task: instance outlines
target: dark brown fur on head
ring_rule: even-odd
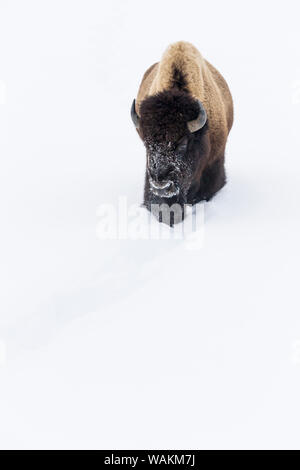
[[[140,130],[141,136],[145,143],[150,139],[157,143],[172,142],[176,142],[184,135],[189,133],[187,126],[187,122],[196,118],[199,111],[199,107],[197,101],[190,96],[187,92],[176,89],[171,89],[146,98],[141,104],[140,109]]]

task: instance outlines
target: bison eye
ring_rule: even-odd
[[[175,151],[179,154],[185,154],[185,153],[187,149],[188,142],[188,138],[189,137],[185,136],[184,137],[180,139],[177,143]]]

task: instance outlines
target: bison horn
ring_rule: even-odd
[[[136,112],[135,104],[135,100],[134,98],[131,108],[131,117],[134,124],[137,129],[139,128],[139,119],[140,119]]]
[[[207,120],[207,114],[203,105],[200,101],[199,99],[198,102],[200,110],[197,118],[194,120],[188,122],[187,125],[190,132],[193,133],[203,128]]]

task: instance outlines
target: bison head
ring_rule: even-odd
[[[205,153],[203,143],[201,145],[201,136],[205,133],[204,129],[207,119],[206,112],[201,102],[186,92],[177,90],[169,90],[146,98],[141,104],[138,116],[134,99],[131,110],[131,116],[136,128],[146,147],[147,161],[145,192],[145,205],[151,210],[151,205],[163,204],[172,205],[176,203],[182,206],[190,202],[188,196],[193,186],[198,173]]]

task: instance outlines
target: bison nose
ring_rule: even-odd
[[[157,181],[158,183],[162,183],[168,181],[169,181],[170,178],[169,177],[172,170],[173,169],[169,166],[160,166],[157,165],[149,167],[149,173],[152,179]]]
[[[171,172],[171,167],[166,167],[162,168],[159,168],[157,174],[157,179],[159,182],[163,182],[169,180],[169,176]]]

